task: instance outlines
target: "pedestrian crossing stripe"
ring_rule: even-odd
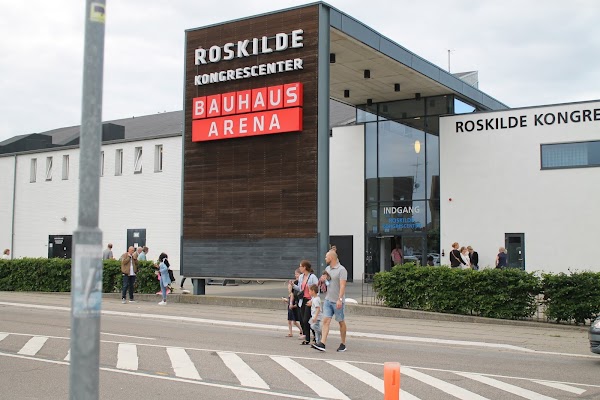
[[[360,361],[325,360],[309,357],[290,357],[264,354],[222,351],[215,351],[228,369],[235,375],[241,386],[256,390],[260,393],[271,390],[268,384],[238,354],[247,354],[267,356],[305,384],[321,398],[345,400],[349,398],[334,386],[295,360],[323,361],[383,394],[383,380],[357,366],[363,364],[378,365],[380,364]],[[409,377],[459,399],[487,400],[486,398],[456,385],[444,381],[421,371],[434,371],[450,373],[469,379],[528,400],[555,400],[554,398],[502,381],[508,379],[528,381],[547,387],[579,395],[583,394],[587,390],[568,383],[526,378],[428,368],[408,367],[404,366],[401,370],[401,375]],[[124,371],[137,371],[139,367],[138,346],[165,349],[176,377],[189,381],[198,381],[202,380],[188,353],[190,351],[210,351],[206,349],[184,348],[150,344],[142,344],[102,341],[118,344],[116,369]],[[18,352],[18,356],[35,356],[51,338],[66,340],[70,338],[50,336],[37,336],[26,334],[0,332],[0,343],[10,335],[30,337]],[[415,396],[401,389],[401,399],[406,400],[420,400]],[[581,386],[599,388],[600,385],[576,383]],[[63,360],[70,362],[70,349]],[[0,352],[2,356],[17,356]],[[279,396],[278,392],[270,391],[274,396]],[[100,370],[112,370],[102,366]]]

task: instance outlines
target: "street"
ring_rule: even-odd
[[[100,399],[144,399],[171,396],[186,398],[231,399],[266,399],[278,398],[301,399],[383,399],[383,362],[392,361],[401,363],[401,399],[600,399],[600,358],[589,352],[586,329],[573,327],[524,327],[357,316],[348,316],[348,352],[335,353],[340,338],[334,321],[325,354],[301,345],[296,337],[288,338],[285,308],[275,310],[173,303],[161,308],[154,301],[123,304],[118,299],[104,299],[103,304],[100,356]],[[13,293],[1,292],[0,297],[2,320],[0,327],[0,391],[14,399],[56,399],[68,397],[70,316],[70,298],[68,294]]]

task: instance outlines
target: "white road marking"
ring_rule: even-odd
[[[429,385],[457,398],[464,400],[489,400],[489,399],[455,385],[412,369],[405,367],[401,369],[401,376],[405,375]]]
[[[6,333],[0,333],[0,341],[1,341],[7,337],[9,335]]]
[[[562,383],[545,381],[539,380],[534,380],[536,383],[550,387],[565,391],[579,395],[583,394],[587,390],[576,387],[568,385]]]
[[[351,364],[347,362],[339,361],[326,361],[330,364],[347,373],[356,379],[368,385],[377,390],[381,393],[384,393],[384,381],[381,379]],[[400,398],[403,400],[420,400],[419,398],[407,392],[400,389]]]
[[[38,336],[34,336],[19,350],[18,354],[34,356],[41,349],[48,339],[48,337]]]
[[[567,385],[575,385],[590,388],[600,388],[599,384],[589,384],[578,382],[573,382],[555,381],[527,378],[516,376],[493,374],[484,374],[489,377],[514,380],[518,381],[537,382],[545,382],[546,384]],[[424,367],[412,366],[403,366],[403,368],[411,368],[412,370],[445,372],[452,373],[465,372],[446,369]],[[374,362],[353,360],[349,360],[348,363],[360,365],[361,364],[379,366],[383,367],[384,363],[380,362]],[[322,361],[323,358],[302,356],[292,356],[291,359],[315,361]],[[139,346],[143,346],[157,348],[163,348],[165,349],[171,346],[142,343],[129,343]],[[191,348],[185,348],[190,351],[213,352],[223,351],[223,349]],[[237,351],[236,354],[240,354],[269,357],[274,356],[271,354],[260,353],[252,352],[245,352]],[[0,335],[9,336],[9,335],[26,336],[35,336],[29,333],[4,332],[0,332]],[[70,340],[70,337],[53,336],[47,335],[48,338],[62,340]],[[110,343],[119,345],[121,342],[110,340],[101,340],[101,343]],[[596,355],[592,357],[595,360],[599,359]]]
[[[167,352],[174,370],[176,376],[182,378],[201,380],[201,378],[194,364],[187,353],[184,348],[166,348]]]
[[[118,347],[117,365],[116,368],[121,369],[130,370],[134,370],[134,371],[138,369],[138,362],[137,349],[136,345],[125,343],[121,343]]]
[[[287,357],[271,356],[270,358],[287,370],[295,377],[305,384],[319,396],[331,399],[346,400],[350,399],[342,393],[342,392],[307,368],[306,368],[297,362]]]
[[[485,376],[469,373],[458,373],[456,374],[488,385],[507,392],[524,398],[530,400],[556,400],[556,399],[510,384]]]
[[[156,338],[143,337],[139,336],[135,336],[119,334],[104,332],[100,332],[101,335],[115,336],[119,337],[123,337],[136,339],[149,340],[156,340]],[[67,330],[69,331],[72,329],[68,328]]]
[[[217,352],[219,356],[228,368],[232,371],[243,386],[253,387],[263,389],[270,389],[269,385],[246,363],[236,354],[231,352]]]
[[[288,393],[282,393],[239,386],[232,386],[195,380],[188,380],[181,378],[154,375],[138,372],[128,371],[105,367],[100,367],[99,370],[110,372],[130,375],[147,378],[186,383],[223,389],[228,389],[243,392],[254,393],[289,399],[308,400],[324,400],[320,398],[312,398],[310,397],[293,395]],[[68,366],[69,363],[62,361],[43,359],[32,357],[13,354],[9,354],[0,352],[0,356],[12,358],[17,358],[53,364]]]
[[[69,362],[70,360],[70,349],[69,349],[67,354],[65,358],[64,357],[64,361],[65,361]]]

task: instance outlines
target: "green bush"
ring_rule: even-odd
[[[515,269],[498,270],[494,269],[478,271],[439,267],[417,266],[412,263],[394,266],[391,271],[377,273],[374,278],[374,288],[387,306],[448,313],[510,319],[529,317],[535,314],[536,306],[535,298],[540,289],[539,280],[534,274]]]
[[[600,273],[586,271],[566,274],[562,273],[556,275],[550,274],[542,274],[542,290],[547,307],[546,312],[547,317],[551,319],[556,319],[557,322],[564,321],[574,321],[577,323],[585,323],[586,320],[593,320],[596,316],[600,314]]]
[[[23,258],[12,260],[0,260],[0,291],[27,291],[50,292],[70,292],[71,286],[71,260],[58,258],[47,259],[43,258]],[[151,261],[140,261],[135,286],[137,293],[155,293],[161,289],[155,274],[155,269]],[[103,260],[103,275],[102,289],[104,293],[120,292],[122,287],[122,275],[120,269],[120,262],[116,260]]]

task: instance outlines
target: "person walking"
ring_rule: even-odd
[[[125,304],[126,302],[126,293],[129,288],[129,303],[135,303],[133,293],[136,276],[138,269],[138,265],[137,254],[133,246],[128,247],[128,251],[121,256],[121,271],[123,276],[122,293],[122,303]]]
[[[107,247],[103,252],[103,257],[102,255],[103,260],[110,259],[114,259],[112,248],[113,247],[112,243],[108,243]]]
[[[475,270],[479,270],[478,259],[478,253],[474,250],[472,246],[467,246],[468,254],[469,252],[469,257],[471,268]]]
[[[311,316],[310,312],[311,300],[309,289],[311,285],[318,283],[318,279],[314,273],[310,262],[306,260],[302,260],[299,265],[300,275],[298,279],[298,284],[293,285],[293,289],[301,292],[301,297],[299,301],[300,309],[302,331],[304,335],[301,345],[310,345],[310,327],[309,320]]]
[[[5,249],[3,252],[2,259],[9,260],[11,259],[10,254],[10,249]]]
[[[452,249],[449,256],[450,258],[451,268],[456,268],[460,267],[466,263],[462,260],[461,253],[458,249],[459,249],[459,244],[455,241],[452,245]]]
[[[347,279],[347,271],[344,266],[340,264],[336,252],[329,251],[326,255],[325,260],[328,266],[326,270],[330,277],[326,297],[323,306],[322,334],[321,341],[311,346],[322,352],[326,351],[326,345],[331,319],[334,315],[339,324],[340,329],[341,343],[336,351],[341,352],[346,351],[346,336],[347,328],[344,316],[345,302],[345,291]]]
[[[321,308],[321,301],[318,295],[319,289],[317,285],[311,285],[309,290],[311,297],[311,318],[309,322],[311,330],[314,332],[316,344],[317,343],[321,342],[321,323],[322,317]]]
[[[157,304],[163,306],[167,304],[167,289],[171,282],[168,270],[168,256],[164,252],[159,255],[158,264],[158,269],[160,286],[162,294],[162,301]]]
[[[297,283],[300,273],[298,267],[295,271],[295,281],[288,281],[287,288],[288,286],[288,297],[282,299],[287,302],[288,318],[288,324],[289,332],[287,337],[293,337],[293,324],[298,328],[300,333],[299,335],[300,337],[304,336],[300,323],[301,319],[299,306],[298,305],[299,301],[299,297],[295,293],[293,289],[293,285]]]
[[[394,249],[392,250],[391,255],[393,266],[403,264],[404,256],[403,258],[403,253],[401,247],[400,239],[396,239],[396,245]]]
[[[504,247],[500,247],[496,259],[496,268],[499,269],[503,269],[507,267],[508,266],[507,259],[506,249]]]

